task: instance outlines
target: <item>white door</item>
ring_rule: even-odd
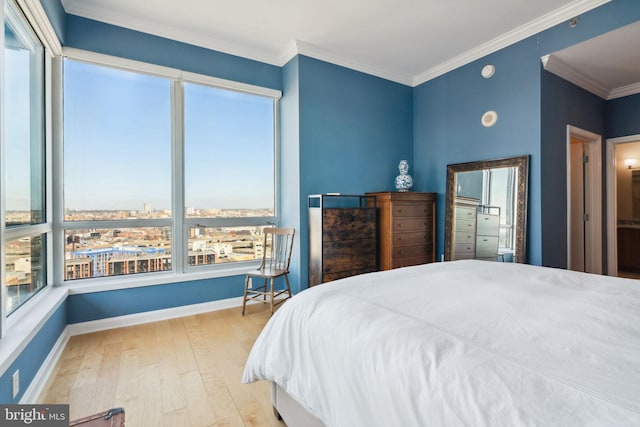
[[[567,126],[567,268],[571,270],[602,274],[602,203],[601,136],[572,126]]]
[[[574,139],[570,142],[570,167],[569,172],[570,176],[569,211],[569,233],[570,241],[567,242],[570,246],[568,265],[568,269],[576,271],[585,271],[585,213],[584,198],[585,184],[584,186],[585,165],[583,161],[586,157],[584,142]]]

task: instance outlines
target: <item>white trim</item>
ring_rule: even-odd
[[[264,50],[239,45],[235,43],[208,37],[194,31],[173,29],[156,25],[150,21],[135,18],[112,10],[107,7],[99,7],[96,2],[89,4],[85,2],[62,0],[62,4],[68,13],[158,36],[269,64],[282,67],[294,57],[300,54],[329,62],[341,66],[409,86],[417,86],[423,83],[552,27],[560,23],[607,3],[612,0],[575,0],[566,5],[451,59],[428,69],[414,76],[404,75],[340,56],[301,40],[292,40],[286,43],[278,55],[265,54]]]
[[[616,88],[611,91],[607,99],[608,100],[614,99],[631,95],[634,95],[640,93],[640,83],[636,83],[625,86]]]
[[[62,47],[54,30],[39,0],[16,0],[16,1],[30,23],[40,40],[50,52],[48,53],[53,56],[59,56],[62,52]]]
[[[586,272],[598,274],[602,274],[602,181],[601,176],[602,168],[601,163],[602,139],[599,135],[567,124],[566,137],[566,144],[567,156],[566,160],[567,174],[566,178],[567,192],[567,268],[570,268],[571,252],[571,219],[570,212],[571,190],[571,182],[570,151],[571,137],[574,137],[586,143],[586,148],[589,159],[586,178],[589,184],[589,198],[584,202],[588,204],[587,210],[589,217],[585,234],[585,246],[586,256],[584,268]]]
[[[172,68],[129,59],[69,47],[64,46],[62,53],[63,56],[74,60],[90,63],[103,66],[108,66],[121,69],[127,71],[131,71],[169,78],[176,79],[180,77],[180,70]]]
[[[576,16],[596,8],[611,1],[612,0],[575,0],[571,3],[551,12],[533,21],[527,23],[515,29],[466,52],[421,73],[414,77],[413,82],[413,86],[417,86],[423,83],[490,54],[530,37]]]
[[[167,272],[147,273],[135,275],[110,276],[112,277],[82,279],[66,282],[61,287],[67,288],[71,295],[115,290],[128,289],[157,285],[162,285],[202,280],[214,279],[223,277],[242,276],[259,265],[260,261],[255,259],[255,261],[236,263],[232,266],[219,268],[222,264],[207,266],[197,269],[185,269],[185,272]]]
[[[283,66],[296,55],[302,55],[327,62],[374,76],[409,86],[411,86],[414,80],[411,75],[403,75],[387,70],[347,58],[333,53],[303,41],[295,40],[296,50],[295,55],[285,59],[280,66]],[[290,48],[288,48],[287,53],[291,54]]]
[[[66,327],[43,362],[29,385],[25,391],[19,402],[21,404],[35,404],[43,391],[61,356],[69,340],[70,336]]]
[[[125,58],[68,47],[63,47],[63,56],[75,60],[89,63],[101,66],[106,66],[128,71],[143,73],[175,80],[201,84],[274,98],[279,98],[283,95],[280,90],[214,77],[196,73],[189,72],[178,69]]]
[[[591,79],[581,72],[571,67],[554,55],[546,55],[541,58],[545,70],[554,74],[596,95],[603,99],[608,99],[611,93],[610,89],[604,86],[595,80]]]
[[[4,340],[4,338],[7,333],[7,319],[5,313],[6,312],[7,290],[2,284],[6,283],[6,261],[4,248],[6,240],[4,234],[4,230],[6,229],[5,200],[6,189],[5,168],[5,105],[4,87],[5,83],[5,49],[0,50],[0,178],[0,277],[0,340]],[[5,33],[4,29],[0,35],[0,42],[3,47],[5,46]],[[0,13],[3,24],[5,21],[5,8],[3,3]],[[2,360],[0,355],[0,361]]]
[[[640,93],[640,83],[636,83],[621,87],[611,89],[592,79],[587,76],[580,71],[573,68],[568,65],[556,56],[551,54],[541,57],[541,59],[544,69],[596,95],[605,100],[609,100]]]
[[[235,297],[227,299],[158,310],[97,320],[73,324],[69,324],[65,330],[71,336],[143,324],[199,314],[242,306],[243,297]]]
[[[617,186],[616,173],[615,150],[617,144],[640,142],[640,134],[621,137],[606,139],[606,154],[607,158],[606,167],[607,191],[607,264],[607,274],[611,276],[617,276],[618,272],[617,241]]]
[[[7,320],[7,334],[2,338],[2,342],[0,346],[0,375],[3,375],[11,365],[23,351],[52,315],[66,299],[68,293],[67,289],[48,286],[36,294],[29,300],[15,311]]]
[[[255,95],[260,95],[276,99],[280,99],[283,93],[279,90],[229,80],[185,71],[181,71],[181,76],[182,80],[189,83],[193,83],[211,86],[248,93]]]

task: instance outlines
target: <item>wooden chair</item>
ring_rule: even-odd
[[[247,301],[262,297],[262,301],[267,304],[267,296],[270,307],[271,314],[273,314],[275,305],[279,304],[292,296],[288,278],[290,261],[295,233],[295,228],[264,228],[263,258],[259,269],[246,273],[242,314],[244,317]],[[280,277],[284,277],[286,288],[277,290],[274,289],[274,281]],[[262,285],[249,288],[250,281],[253,284],[253,278],[258,279],[262,279]],[[276,298],[285,293],[289,295],[282,298]]]

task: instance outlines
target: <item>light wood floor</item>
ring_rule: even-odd
[[[196,426],[286,426],[274,418],[270,400],[268,382],[262,381],[248,385],[241,383],[242,371],[252,345],[269,318],[268,307],[261,304],[248,306],[246,317],[241,317],[241,307],[148,324],[117,329],[71,337],[38,402],[51,404],[62,403],[70,405],[70,418],[75,419],[115,407],[124,407],[127,427]]]

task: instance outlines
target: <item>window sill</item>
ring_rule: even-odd
[[[3,375],[6,371],[22,352],[52,315],[65,300],[69,291],[65,288],[49,286],[33,297],[8,318],[6,324],[7,328],[5,336],[0,341],[0,375]]]
[[[243,275],[247,272],[259,266],[259,261],[248,262],[237,265],[203,269],[199,271],[188,271],[185,273],[145,273],[137,275],[129,275],[117,276],[106,278],[82,280],[67,282],[58,287],[67,289],[71,295],[133,288],[191,281]]]

